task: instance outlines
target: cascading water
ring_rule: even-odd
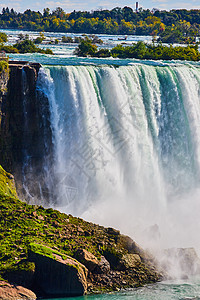
[[[42,172],[48,189],[48,197],[49,205],[56,207],[67,213],[71,213],[105,225],[112,225],[137,238],[138,242],[144,242],[146,236],[150,236],[151,231],[151,239],[162,239],[164,244],[173,241],[175,245],[180,244],[184,246],[187,238],[187,246],[196,244],[194,231],[199,230],[200,226],[195,222],[198,218],[199,201],[200,139],[199,131],[200,117],[200,72],[198,67],[186,65],[155,66],[140,64],[135,64],[131,66],[48,66],[40,70],[38,81],[38,88],[48,97],[50,110],[50,125],[52,133],[52,150],[51,163],[46,156]],[[180,230],[187,218],[189,227]]]

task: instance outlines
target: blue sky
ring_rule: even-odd
[[[74,10],[95,10],[100,8],[105,9],[111,9],[117,6],[122,7],[127,6],[135,8],[135,2],[127,0],[120,0],[116,1],[112,0],[89,0],[85,1],[77,0],[55,0],[57,1],[49,0],[42,0],[44,1],[36,0],[0,0],[0,11],[4,7],[14,8],[17,11],[23,12],[25,10],[29,8],[32,10],[43,11],[43,8],[48,7],[52,10],[59,6],[63,8],[66,12],[70,12]],[[144,8],[156,8],[170,10],[170,9],[183,8],[189,9],[198,8],[200,9],[200,2],[196,0],[191,0],[190,2],[186,2],[183,0],[142,0],[138,5]]]

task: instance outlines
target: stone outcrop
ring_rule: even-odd
[[[98,273],[108,273],[110,270],[110,264],[103,255],[100,259],[99,261],[93,254],[88,251],[84,249],[78,249],[75,255],[75,258],[84,265],[85,265],[87,269],[91,272]]]
[[[4,281],[0,281],[0,300],[36,300],[36,295],[32,291],[25,288],[21,286],[9,284],[9,283]]]
[[[35,268],[34,287],[38,292],[39,294],[51,297],[58,297],[75,296],[84,295],[87,291],[87,270],[84,265],[83,265],[76,260],[71,257],[62,254],[48,247],[42,246],[43,245],[32,244],[29,253],[29,260],[35,262]]]
[[[50,116],[48,99],[37,88],[37,81],[39,69],[41,65],[36,63],[18,62],[11,61],[9,64],[9,71],[10,69],[9,79],[1,78],[0,81],[4,83],[4,93],[0,95],[0,163],[3,167],[5,169],[13,174],[16,179],[16,185],[19,196],[23,199],[28,201],[27,194],[23,187],[23,181],[26,176],[26,183],[29,188],[29,194],[39,195],[40,191],[40,187],[36,184],[32,184],[33,178],[37,178],[37,181],[42,183],[43,178],[38,178],[40,173],[43,158],[51,155],[49,150],[52,142],[52,136],[49,121]],[[41,184],[45,191],[46,187],[45,184]]]
[[[131,269],[129,268],[134,268],[139,264],[141,263],[141,259],[139,255],[137,254],[125,254],[125,256],[124,254],[120,260],[118,269],[122,270]]]
[[[99,262],[98,263],[98,264],[94,270],[95,273],[99,273],[102,274],[100,273],[106,274],[110,272],[110,264],[103,255],[102,257],[101,255],[101,258]]]
[[[88,270],[92,272],[97,267],[99,263],[98,259],[91,253],[84,249],[78,249],[78,250],[75,255],[75,258],[87,267]]]
[[[4,273],[4,278],[9,281],[8,282],[16,284],[22,286],[26,288],[31,289],[33,285],[35,270],[35,264],[24,259],[25,260],[22,260],[18,263],[12,268],[5,271],[7,272]]]
[[[22,161],[22,151],[24,120],[24,97],[27,97],[28,102],[30,98],[31,108],[33,110],[33,114],[35,114],[35,90],[37,75],[36,69],[30,66],[25,64],[25,62],[18,62],[9,64],[9,71],[10,69],[9,80],[5,81],[6,87],[6,92],[2,98],[1,109],[0,139],[0,164],[7,170],[15,174],[15,166]],[[26,75],[27,79],[28,80],[24,80]]]

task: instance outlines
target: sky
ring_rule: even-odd
[[[135,7],[135,1],[125,0],[120,0],[116,1],[112,0],[82,0],[84,1],[78,0],[42,0],[44,1],[36,0],[0,0],[0,11],[4,7],[14,8],[18,12],[22,12],[28,9],[42,12],[44,8],[49,7],[52,11],[57,7],[63,8],[65,12],[70,12],[74,10],[86,10],[88,11],[100,9],[111,9],[115,7],[121,7],[128,6],[134,9]],[[152,9],[153,8],[157,8],[163,10],[167,10],[180,8],[191,9],[200,9],[200,2],[197,0],[192,0],[189,2],[184,2],[184,0],[141,0],[141,3],[139,0],[139,7]]]

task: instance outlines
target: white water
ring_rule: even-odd
[[[200,250],[200,244],[196,234],[200,229],[199,213],[200,138],[199,130],[200,118],[200,107],[199,103],[200,87],[200,71],[198,67],[185,65],[154,66],[135,63],[133,66],[121,66],[117,68],[110,66],[51,66],[41,70],[38,84],[48,97],[51,111],[51,126],[53,134],[53,169],[49,170],[48,176],[49,189],[52,193],[50,205],[58,208],[65,212],[82,217],[94,222],[119,228],[122,232],[130,235],[140,243],[150,246],[163,247],[181,246],[185,247],[194,246]]]

